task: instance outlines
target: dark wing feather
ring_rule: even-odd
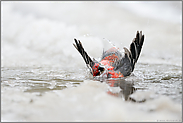
[[[94,63],[85,51],[83,47],[81,42],[78,40],[74,39],[76,44],[73,44],[74,46],[79,52],[83,58],[86,64],[89,65],[90,65],[91,69],[92,67],[94,64]]]
[[[117,70],[121,72],[124,76],[128,76],[129,75],[133,72],[135,65],[135,64],[137,61],[140,55],[141,50],[143,45],[144,39],[144,35],[142,35],[142,31],[141,30],[139,34],[139,31],[137,31],[136,38],[134,38],[130,46],[130,51],[126,48],[124,48],[125,52],[125,55],[122,57],[123,58],[115,63],[116,64],[114,70]]]

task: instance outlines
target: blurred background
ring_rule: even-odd
[[[68,67],[73,67],[78,68],[85,67],[84,61],[78,52],[73,46],[74,38],[81,40],[85,49],[91,57],[100,58],[104,48],[105,51],[112,46],[109,42],[110,42],[122,50],[124,46],[129,48],[131,42],[135,36],[137,30],[142,30],[145,37],[144,45],[142,49],[141,56],[138,62],[142,63],[165,64],[175,64],[181,66],[182,56],[182,6],[180,1],[122,1],[102,1],[98,2],[94,1],[72,1],[66,2],[62,1],[52,2],[37,2],[33,1],[25,2],[2,2],[1,26],[2,30],[2,39],[1,43],[2,51],[1,56],[2,66],[6,67],[25,66],[37,66]]]

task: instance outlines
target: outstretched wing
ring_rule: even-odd
[[[81,42],[79,41],[81,40],[74,39],[76,44],[77,45],[73,44],[74,46],[79,52],[83,58],[86,64],[90,66],[92,69],[92,67],[94,64],[94,62],[92,60],[85,51],[83,47]]]
[[[125,54],[122,58],[121,60],[117,61],[114,70],[120,71],[124,76],[128,76],[129,75],[133,72],[135,65],[135,64],[137,61],[140,55],[141,50],[143,45],[144,39],[144,35],[142,35],[142,31],[141,30],[139,34],[139,31],[137,31],[136,38],[134,38],[130,46],[130,51],[126,48],[124,46]]]

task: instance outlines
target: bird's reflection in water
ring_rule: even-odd
[[[110,87],[120,87],[121,91],[120,89],[120,92],[113,92],[109,90],[107,93],[114,96],[122,98],[126,101],[130,100],[131,101],[136,102],[136,101],[130,98],[129,95],[130,95],[136,91],[137,90],[134,86],[134,85],[133,81],[127,81],[124,79],[108,79],[110,80],[105,80],[106,83],[110,85]]]

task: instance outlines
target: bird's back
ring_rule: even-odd
[[[101,60],[102,61],[106,60],[109,61],[111,67],[112,65],[114,68],[114,63],[119,60],[121,59],[122,55],[117,48],[113,47],[109,49],[104,52],[103,52]]]

